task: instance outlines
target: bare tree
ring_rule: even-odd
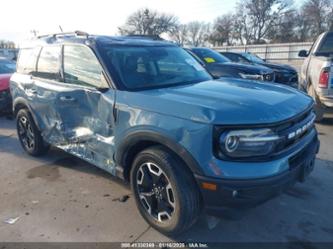
[[[238,8],[236,13],[234,16],[234,23],[233,27],[232,36],[233,40],[234,40],[242,45],[247,44],[249,43],[250,39],[247,26],[246,20],[246,16],[242,11],[243,8]]]
[[[327,31],[331,28],[333,24],[332,16],[333,10],[333,0],[307,0],[302,6],[300,11],[300,15],[303,19],[305,25],[306,23],[307,33],[304,38],[307,40],[312,40],[312,38],[318,36],[321,32]]]
[[[234,16],[234,28],[232,33],[233,39],[238,40],[242,45],[251,43],[254,39],[253,33],[252,31],[251,24],[248,17],[247,10],[246,6],[244,5],[240,2],[239,3],[238,1],[236,14]]]
[[[204,46],[205,44],[208,40],[210,32],[210,25],[206,23],[202,22],[195,21],[187,24],[187,38],[188,36],[187,42],[189,45],[197,47],[200,46]]]
[[[155,36],[164,33],[169,33],[173,32],[178,26],[178,18],[173,15],[162,13],[146,8],[145,9],[141,9],[129,16],[124,26],[118,28],[120,33],[124,35],[125,34],[150,35]]]
[[[282,15],[280,15],[276,21],[275,25],[270,29],[267,35],[267,37],[270,41],[272,43],[295,42],[299,40],[299,39],[296,32],[297,30],[297,25],[304,25],[304,24],[297,22],[299,17],[296,11],[297,10],[292,9],[288,11],[287,11]],[[304,30],[301,31],[304,32]]]
[[[267,37],[268,33],[277,25],[277,21],[281,15],[285,15],[285,12],[289,10],[290,1],[286,0],[245,0],[238,3],[238,7],[237,15],[238,17],[236,21],[240,35],[241,39],[245,40],[245,43],[263,43]]]
[[[333,31],[333,0],[330,2],[332,2],[329,15],[328,19],[329,21],[329,31]]]
[[[298,11],[296,14],[296,18],[295,23],[296,27],[295,34],[297,37],[297,41],[302,42],[309,40],[310,34],[311,33],[310,28],[312,24],[311,23],[307,18],[304,18],[302,11]]]
[[[121,34],[132,34],[156,36],[166,32],[171,39],[181,45],[202,46],[209,44],[216,46],[227,44],[228,45],[240,43],[243,44],[278,42],[312,41],[317,35],[325,31],[333,30],[333,0],[306,0],[300,8],[296,10],[292,7],[292,0],[238,0],[237,6],[234,13],[226,14],[219,17],[213,22],[212,26],[208,23],[195,21],[187,24],[179,24],[177,17],[145,8],[137,11],[130,15],[124,25],[118,28]],[[36,35],[37,32],[31,31]]]
[[[226,14],[226,15],[221,16],[216,19],[213,25],[212,31],[209,37],[209,41],[215,46],[223,45],[225,43],[230,46],[232,38],[232,33],[234,26],[234,16],[230,14]]]
[[[175,30],[171,32],[170,37],[173,40],[178,44],[182,46],[184,46],[187,42],[187,34],[188,32],[187,25],[183,24],[180,24]]]

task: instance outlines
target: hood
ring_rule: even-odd
[[[0,74],[0,91],[1,91],[5,90],[9,88],[9,83],[11,75],[12,74]]]
[[[299,91],[291,88],[276,84],[268,84],[252,81],[229,78],[202,82],[195,84],[136,92],[122,92],[123,96],[118,99],[121,101],[126,101],[128,105],[138,108],[163,114],[191,120],[198,122],[213,124],[237,125],[238,124],[266,124],[278,122],[291,118],[304,111],[312,105],[312,99]]]
[[[220,66],[225,68],[226,67],[233,68],[243,72],[243,73],[262,74],[266,74],[273,73],[273,70],[267,67],[259,65],[244,64],[231,62],[227,62],[225,63],[214,63],[214,65],[212,66],[216,67]]]
[[[261,64],[260,65],[271,68],[272,69],[276,71],[285,71],[296,72],[296,70],[292,67],[288,65],[284,64],[266,63],[268,62]]]

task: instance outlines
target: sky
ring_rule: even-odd
[[[138,9],[147,7],[159,11],[176,15],[181,23],[186,23],[192,21],[197,21],[212,22],[219,16],[233,11],[236,5],[237,0],[115,0],[51,0],[12,0],[1,2],[0,21],[0,40],[11,40],[18,43],[32,36],[31,30],[37,30],[39,35],[60,32],[59,24],[64,32],[80,30],[93,34],[114,35],[118,32],[118,27],[125,23],[127,17]],[[304,0],[295,0],[297,5]]]

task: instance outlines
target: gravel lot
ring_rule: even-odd
[[[315,170],[304,184],[298,184],[285,194],[254,209],[247,212],[241,219],[216,219],[203,215],[195,227],[188,232],[176,238],[167,238],[148,226],[139,214],[135,206],[134,200],[128,187],[121,182],[95,167],[62,152],[54,149],[42,158],[32,158],[24,153],[17,139],[14,121],[0,116],[0,241],[7,242],[101,242],[168,241],[172,240],[181,241],[222,242],[289,242],[293,241],[328,242],[333,242],[333,116],[325,119],[318,129],[320,133],[321,149],[316,161]],[[5,219],[20,217],[14,224],[6,224]],[[120,201],[124,195],[130,196],[126,201]]]

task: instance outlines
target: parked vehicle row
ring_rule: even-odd
[[[305,58],[301,71],[299,89],[300,89],[308,93],[315,101],[316,105],[315,107],[318,121],[322,120],[325,112],[333,112],[333,32],[326,32],[319,36],[312,46],[309,52],[304,50],[299,52],[299,56]]]
[[[248,64],[253,65],[258,65],[266,67],[272,69],[274,72],[274,82],[284,84],[296,88],[298,87],[298,74],[296,70],[292,67],[288,65],[267,62],[259,57],[253,54],[247,52],[245,53],[222,52],[221,53],[221,54],[227,57],[231,60],[236,62]]]
[[[207,50],[191,50],[192,55],[173,43],[141,37],[120,37],[94,36],[81,32],[57,34],[41,37],[22,46],[18,59],[17,71],[11,78],[10,88],[13,99],[13,110],[16,117],[18,137],[24,150],[34,157],[47,152],[50,145],[57,147],[127,181],[131,186],[137,206],[141,214],[150,225],[165,234],[176,235],[190,228],[197,220],[203,210],[214,215],[223,214],[225,209],[249,208],[270,199],[298,182],[303,182],[313,169],[315,156],[320,147],[314,122],[313,100],[298,90],[273,84],[263,84],[258,81],[272,70],[249,65],[242,67],[242,79],[231,77],[214,79],[196,59],[204,60],[206,69],[210,64],[219,66],[221,55]],[[231,73],[241,66],[228,62],[226,66]]]
[[[215,51],[211,49],[207,48],[194,48],[186,50],[198,59],[204,66],[215,78],[226,77],[241,78],[245,79],[262,81],[273,82],[275,78],[273,70],[259,65],[254,65],[237,63],[233,62],[226,57]]]
[[[228,77],[239,78],[284,84],[296,88],[298,87],[298,75],[295,69],[288,65],[269,63],[254,55],[249,53],[221,52],[218,52],[209,48],[190,48],[192,49],[185,49],[192,54],[215,78],[224,77]]]

